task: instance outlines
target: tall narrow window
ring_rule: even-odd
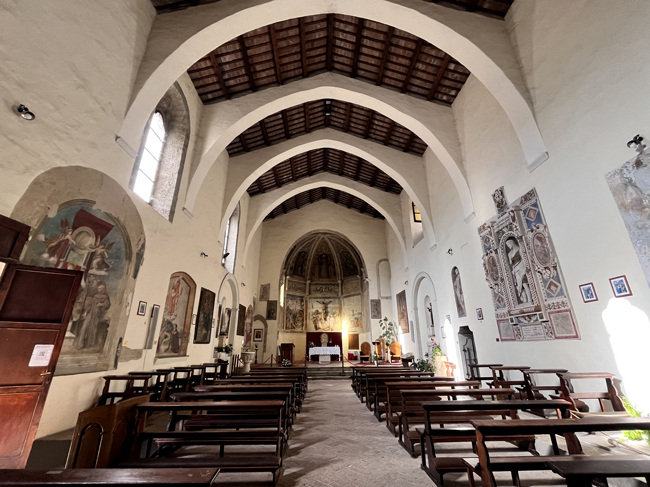
[[[226,261],[226,259],[229,255],[228,248],[228,242],[230,230],[230,224],[232,219],[232,215],[228,220],[225,232],[224,239],[224,243],[222,257],[222,262],[221,260],[222,265],[225,265]]]
[[[238,234],[240,215],[240,206],[239,203],[227,222],[224,237],[224,243],[221,263],[229,272],[234,273],[235,267],[235,260],[237,249]]]
[[[421,223],[422,221],[420,212],[416,205],[413,203],[412,202],[413,221],[416,223]]]
[[[149,203],[153,192],[159,167],[165,139],[165,127],[162,115],[157,111],[152,117],[144,146],[144,151],[140,160],[133,189],[136,194]]]

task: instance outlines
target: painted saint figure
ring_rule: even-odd
[[[507,255],[510,266],[518,304],[525,305],[532,304],[532,299],[528,277],[526,273],[526,266],[521,253],[519,244],[516,239],[511,237],[506,241]]]
[[[452,280],[454,291],[455,300],[457,308],[457,312],[459,317],[466,317],[466,309],[464,299],[464,295],[459,271],[457,267],[452,268]]]
[[[111,305],[110,298],[106,291],[106,284],[101,281],[98,285],[96,294],[88,301],[86,301],[86,306],[83,311],[82,317],[84,318],[75,341],[76,346],[79,350],[91,348],[95,346],[97,341],[97,334],[100,323],[104,320],[105,311],[109,309]]]

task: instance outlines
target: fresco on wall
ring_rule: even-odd
[[[201,289],[199,300],[199,305],[194,335],[194,343],[199,344],[205,344],[210,343],[210,338],[212,327],[212,323],[215,304],[216,294],[208,289],[202,288]]]
[[[302,296],[287,295],[285,299],[285,311],[284,326],[282,327],[283,331],[300,332],[305,332],[305,298]]]
[[[253,307],[249,306],[246,312],[244,330],[245,341],[245,345],[249,345],[252,340],[253,316]]]
[[[266,283],[268,284],[262,284],[260,287],[259,301],[268,301],[268,300],[270,296],[270,283]]]
[[[196,288],[194,281],[184,272],[173,273],[170,279],[157,346],[156,358],[166,357],[183,356],[187,355],[187,350],[191,325],[191,318]]]
[[[347,322],[348,330],[350,332],[365,332],[365,326],[362,308],[361,296],[357,295],[356,296],[344,297],[343,300],[343,320]]]
[[[228,336],[230,327],[231,320],[232,310],[227,307],[224,311],[219,331],[219,336]]]
[[[370,302],[371,315],[371,319],[381,319],[382,317],[381,306],[381,300],[379,299],[371,299]]]
[[[82,282],[73,310],[61,353],[62,363],[70,363],[62,368],[64,373],[71,374],[87,371],[87,366],[98,362],[97,357],[114,357],[118,338],[115,325],[124,309],[120,309],[121,299],[121,283],[129,264],[127,260],[125,240],[117,221],[104,212],[87,207],[71,206],[58,212],[54,217],[47,220],[29,243],[22,263],[36,266],[78,270],[83,272]],[[77,370],[75,360],[80,366]]]
[[[236,333],[237,336],[244,336],[245,334],[245,329],[246,311],[247,311],[245,306],[240,304],[239,306],[238,315],[238,319]]]
[[[459,318],[467,316],[464,297],[460,275],[460,273],[457,267],[453,267],[451,272],[454,295],[457,311],[458,316]]]
[[[498,215],[480,227],[478,231],[482,243],[484,271],[491,290],[501,341],[523,341],[580,338],[569,298],[536,191],[532,190],[511,204],[507,202],[503,188],[498,188],[493,195]]]
[[[277,320],[277,300],[268,300],[267,302],[266,319],[269,320]]]
[[[337,279],[337,275],[334,257],[330,247],[323,238],[315,250],[311,260],[311,267],[310,280],[333,280]]]
[[[409,333],[408,308],[407,309],[406,292],[402,291],[396,295],[397,308],[398,314],[398,324],[400,328],[402,333]]]
[[[649,286],[650,286],[650,168],[648,164],[650,160],[650,151],[646,151],[629,160],[619,168],[607,174],[606,179],[624,222]]]
[[[337,298],[319,298],[309,298],[309,308],[308,313],[309,319],[307,325],[307,331],[311,332],[318,331],[332,331],[338,332],[342,331],[342,324],[340,306],[340,300]]]

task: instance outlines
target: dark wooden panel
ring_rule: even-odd
[[[349,333],[348,336],[348,349],[351,350],[358,350],[359,348],[359,334],[357,333]]]
[[[29,329],[19,328],[0,328],[0,386],[21,385],[39,385],[43,384],[43,378],[40,374],[47,370],[48,366],[36,367],[28,367],[35,344],[55,344],[59,333],[58,330]]]
[[[2,425],[2,434],[0,438],[0,468],[5,467],[5,462],[11,461],[11,458],[18,458],[22,455],[30,428],[35,409],[39,398],[39,393],[35,392],[16,394],[3,394],[0,391],[0,425]]]
[[[0,257],[9,258],[19,260],[23,248],[28,238],[31,229],[29,226],[0,214]]]
[[[0,309],[0,321],[23,322],[58,323],[62,321],[66,308],[71,289],[75,282],[75,275],[49,272],[45,269],[40,270],[20,268],[16,270],[13,276],[7,276],[11,281],[11,286]]]

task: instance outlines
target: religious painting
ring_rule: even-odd
[[[23,260],[23,264],[62,269],[78,270],[83,272],[82,281],[65,337],[57,370],[59,374],[73,374],[107,369],[113,364],[118,340],[117,327],[124,310],[124,304],[121,288],[124,278],[131,279],[127,272],[129,265],[126,250],[131,245],[127,235],[122,232],[122,224],[102,211],[83,206],[68,206],[46,221],[29,242]]]
[[[146,313],[147,303],[143,301],[139,301],[138,307],[137,310],[137,315],[142,316],[144,316]]]
[[[348,330],[351,332],[364,332],[365,330],[364,317],[362,309],[362,303],[360,294],[355,296],[345,297],[343,299],[343,320],[347,322]]]
[[[452,281],[456,306],[457,311],[459,318],[467,316],[461,280],[459,271],[457,267],[453,267],[451,273],[452,277]]]
[[[400,328],[402,333],[409,333],[408,311],[406,297],[406,291],[402,291],[396,295],[397,308],[398,314],[398,324]]]
[[[191,277],[184,272],[178,272],[171,275],[168,288],[156,352],[156,358],[185,356],[187,351],[196,286]]]
[[[648,224],[650,213],[650,168],[647,164],[650,160],[650,151],[643,151],[625,163],[620,167],[605,176],[626,228],[647,282],[650,287],[650,228]],[[619,297],[625,295],[615,290],[615,296]]]
[[[269,320],[277,320],[277,300],[268,300],[267,302],[266,319]]]
[[[245,336],[245,331],[246,311],[247,311],[246,307],[240,304],[239,307],[238,315],[238,319],[236,333],[237,336]]]
[[[268,300],[270,296],[270,283],[266,283],[268,284],[262,284],[260,287],[259,301],[268,301]]]
[[[228,336],[230,327],[232,313],[232,309],[226,308],[223,313],[223,315],[219,329],[219,336]]]
[[[337,275],[334,257],[331,249],[327,242],[323,239],[322,239],[315,250],[312,258],[310,278],[312,281],[319,280],[337,280]]]
[[[245,317],[244,330],[245,342],[244,340],[245,345],[249,345],[252,341],[253,328],[253,306],[248,306]]]
[[[497,215],[481,226],[478,230],[483,252],[483,265],[487,283],[491,290],[497,323],[502,341],[552,340],[559,338],[579,338],[573,310],[537,193],[533,189],[509,205],[502,187],[493,194]]]
[[[620,297],[631,296],[632,294],[629,284],[628,284],[626,276],[621,276],[609,279],[609,281],[613,291],[615,297],[619,298]]]
[[[481,321],[484,319],[482,308],[477,308],[476,310],[477,318],[480,322]]]
[[[593,283],[588,283],[579,286],[581,293],[582,298],[584,303],[599,301]]]
[[[307,324],[307,331],[313,332],[316,331],[326,331],[337,332],[342,331],[342,327],[340,305],[340,299],[336,298],[319,298],[309,298],[309,313],[308,311],[309,320]]]
[[[203,344],[210,343],[211,333],[216,296],[216,294],[208,289],[201,288],[199,302],[198,316],[197,317],[194,336],[194,344]]]
[[[262,342],[263,338],[263,330],[261,329],[256,329],[254,330],[253,331],[253,342]]]
[[[220,303],[218,307],[218,310],[216,316],[217,322],[215,327],[216,331],[216,336],[217,338],[220,334],[221,326],[223,318],[223,312],[222,307],[224,306]]]
[[[359,275],[359,270],[356,261],[349,250],[345,249],[339,253],[340,262],[344,279],[346,277],[355,276]]]
[[[305,332],[305,298],[302,296],[286,295],[285,302],[284,322],[283,331],[301,332]]]
[[[381,300],[379,299],[371,299],[370,302],[371,315],[371,319],[381,319],[382,315],[381,308]]]
[[[291,274],[300,277],[305,278],[306,274],[306,271],[308,255],[307,251],[301,250],[303,251],[298,252],[294,261]]]

